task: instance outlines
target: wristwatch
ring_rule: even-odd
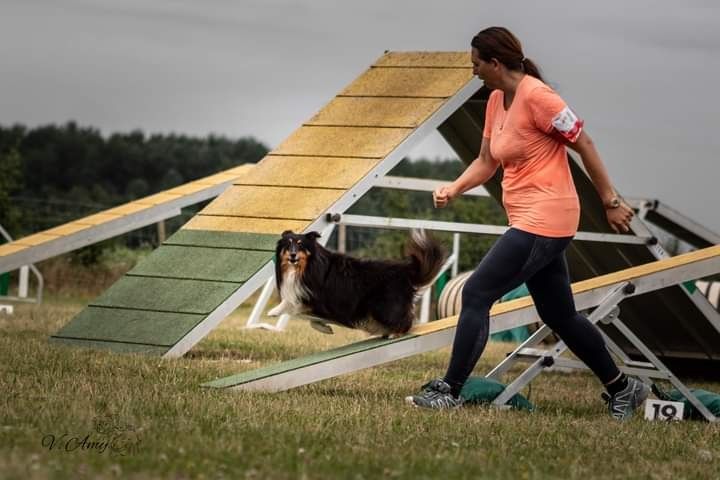
[[[620,207],[621,203],[620,199],[616,196],[609,201],[609,202],[604,205],[605,209],[614,209]]]

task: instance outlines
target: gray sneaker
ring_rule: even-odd
[[[626,388],[612,396],[606,392],[603,392],[602,397],[608,404],[608,408],[611,415],[618,420],[625,420],[630,418],[635,410],[645,401],[651,391],[650,387],[634,377],[627,377],[628,383]]]
[[[451,395],[451,387],[447,383],[440,379],[436,379],[424,385],[420,393],[416,395],[406,397],[406,402],[415,406],[420,407],[434,409],[453,409],[462,406],[464,400],[461,396],[455,397]]]

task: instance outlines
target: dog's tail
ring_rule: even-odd
[[[406,244],[405,253],[410,260],[411,264],[411,280],[414,286],[419,287],[425,286],[431,282],[439,272],[446,258],[446,253],[441,244],[423,230],[412,230],[410,238]]]

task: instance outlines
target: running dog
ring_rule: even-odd
[[[363,330],[372,335],[391,336],[400,336],[410,329],[415,318],[413,301],[418,292],[436,277],[445,260],[445,252],[441,245],[423,231],[413,231],[405,247],[405,258],[399,261],[360,259],[329,251],[318,242],[319,233],[296,234],[289,230],[284,232],[276,247],[276,281],[281,303],[267,313],[271,316],[278,316],[285,313],[302,316],[311,320],[311,326],[324,333],[334,333],[328,323],[334,323],[350,328]]]

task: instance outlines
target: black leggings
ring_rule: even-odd
[[[553,238],[536,235],[512,228],[499,238],[467,281],[462,292],[462,307],[454,340],[450,363],[444,379],[457,395],[474,368],[487,343],[489,330],[489,311],[494,302],[506,293],[526,282],[541,320],[563,340],[571,351],[591,369],[605,385],[621,374],[612,359],[598,330],[588,319],[577,313],[571,291],[567,265],[564,252],[573,237]]]

